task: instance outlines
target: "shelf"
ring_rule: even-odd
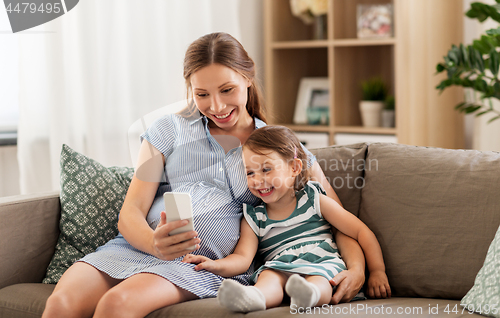
[[[335,129],[335,133],[349,133],[370,134],[377,134],[392,135],[396,135],[396,128],[373,127],[354,126],[336,126]]]
[[[272,43],[272,49],[282,49],[305,48],[325,48],[330,46],[337,47],[351,47],[374,46],[381,46],[394,45],[397,41],[393,38],[387,38],[383,39],[349,39],[327,40],[315,40],[293,41],[281,41]]]
[[[376,46],[389,45],[393,45],[397,42],[394,38],[372,39],[360,39],[354,38],[356,39],[343,39],[333,40],[333,45],[337,47],[359,46]]]
[[[272,48],[277,49],[301,48],[324,48],[328,47],[330,41],[326,40],[307,40],[305,41],[284,41],[276,42],[272,43]]]
[[[306,132],[323,132],[328,133],[332,130],[329,126],[323,125],[285,125],[289,128],[295,131]]]

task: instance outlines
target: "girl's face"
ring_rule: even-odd
[[[277,152],[269,151],[262,155],[256,153],[245,147],[243,149],[243,159],[246,171],[248,186],[252,194],[262,199],[266,204],[277,203],[284,198],[294,197],[295,193],[294,186],[295,179],[301,170],[301,165],[297,164],[298,158],[288,162],[281,157]]]
[[[200,112],[213,122],[219,129],[230,129],[236,127],[239,121],[246,122],[251,119],[246,107],[248,95],[247,90],[251,82],[238,73],[227,67],[219,64],[211,64],[193,73],[190,79],[194,100]]]

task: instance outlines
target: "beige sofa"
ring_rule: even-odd
[[[429,148],[380,143],[321,148],[313,151],[346,208],[357,216],[373,230],[381,244],[394,297],[390,299],[360,301],[315,309],[314,314],[321,316],[334,314],[343,317],[382,317],[390,315],[397,317],[449,317],[472,316],[460,306],[460,300],[472,286],[476,275],[482,265],[490,243],[500,223],[500,197],[497,189],[500,178],[500,153]],[[0,317],[40,317],[46,301],[55,285],[40,284],[52,256],[59,232],[60,204],[58,193],[0,198]],[[230,312],[220,307],[215,299],[201,299],[160,309],[152,313],[148,317],[238,317],[244,314]],[[284,304],[278,308],[247,314],[248,317],[284,317],[302,313]]]

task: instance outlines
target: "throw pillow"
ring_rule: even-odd
[[[489,247],[485,261],[483,266],[478,273],[475,279],[474,285],[465,296],[461,299],[461,305],[470,311],[473,311],[483,315],[500,318],[500,226],[493,240]]]
[[[118,232],[117,227],[118,215],[134,172],[133,168],[123,167],[105,167],[96,161],[85,156],[73,150],[68,145],[63,145],[60,159],[61,175],[61,188],[60,199],[61,205],[60,234],[54,255],[48,267],[43,283],[56,284],[62,275],[75,261],[92,252],[97,248],[116,236]]]

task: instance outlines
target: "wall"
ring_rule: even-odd
[[[0,197],[7,196],[16,195],[20,193],[19,175],[19,171],[17,159],[17,146],[0,146]]]
[[[466,115],[465,120],[466,148],[489,151],[500,151],[500,128],[500,119],[490,124],[486,123],[494,115],[484,115],[476,118],[474,115]],[[481,34],[484,34],[486,30],[498,27],[498,23],[489,19],[481,24],[476,20],[464,17],[464,44],[468,45],[472,43],[473,40],[479,38]],[[478,0],[463,0],[463,7],[466,12],[470,7],[470,3],[477,1]],[[496,109],[500,109],[500,102],[494,99],[493,104]],[[481,2],[492,4],[497,3],[493,0],[482,0]]]

